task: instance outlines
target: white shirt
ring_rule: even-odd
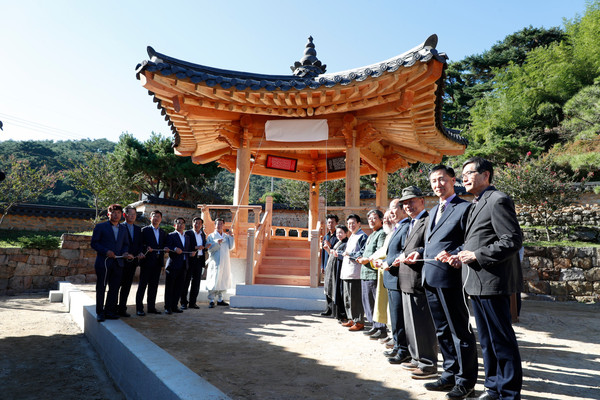
[[[193,231],[196,239],[196,245],[199,246],[203,246],[204,244],[202,239],[201,230],[200,232],[196,232],[195,230]],[[203,250],[198,250],[197,256],[198,255],[203,255]]]

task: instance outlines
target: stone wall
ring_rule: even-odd
[[[526,247],[522,264],[524,283],[524,292],[539,295],[548,295],[557,300],[600,301],[600,248],[549,247]]]
[[[96,252],[90,248],[91,237],[83,235],[63,234],[61,248],[54,250],[48,250],[9,248],[0,249],[0,295],[11,295],[22,292],[41,291],[46,291],[57,287],[56,281],[68,281],[74,283],[87,283],[96,281],[94,266]]]

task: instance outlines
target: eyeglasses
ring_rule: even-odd
[[[463,172],[462,176],[465,177],[469,177],[474,174],[478,173],[478,171],[474,170],[470,171],[467,171]]]

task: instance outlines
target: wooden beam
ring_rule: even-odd
[[[205,164],[217,160],[223,156],[231,153],[231,149],[228,147],[226,147],[206,153],[198,153],[198,151],[194,152],[191,156],[193,162],[197,164]]]
[[[305,142],[279,142],[263,140],[261,145],[261,139],[254,139],[250,140],[250,148],[253,150],[260,148],[260,150],[322,150],[326,148],[329,150],[342,150],[346,149],[346,145],[344,139],[335,137],[337,138],[331,138],[327,141]]]
[[[383,169],[384,169],[384,166],[383,159],[372,152],[369,149],[365,148],[361,148],[360,151],[360,157],[374,168],[378,170]]]

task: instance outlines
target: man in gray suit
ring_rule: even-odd
[[[457,267],[462,266],[462,275],[466,291],[471,297],[483,356],[485,372],[485,390],[479,399],[519,399],[522,385],[522,366],[517,340],[511,323],[510,304],[510,295],[518,291],[522,283],[519,258],[518,254],[522,244],[522,234],[517,220],[513,201],[504,193],[497,190],[491,184],[493,177],[493,168],[491,162],[479,157],[473,157],[463,164],[463,183],[466,189],[475,196],[475,202],[469,214],[465,232],[465,242],[460,252],[444,260]]]
[[[420,189],[414,185],[403,189],[401,201],[405,211],[411,219],[408,232],[401,255],[396,258],[392,265],[399,267],[399,279],[407,341],[411,359],[401,364],[403,368],[409,370],[413,379],[425,379],[437,377],[437,342],[435,334],[435,329],[427,301],[427,297],[423,288],[421,274],[423,266],[421,255],[423,249],[426,226],[429,220],[424,205],[424,198]]]
[[[458,252],[458,248],[463,244],[470,203],[457,197],[454,190],[456,180],[454,170],[450,167],[439,165],[432,168],[429,177],[432,190],[439,198],[439,204],[431,209],[425,237],[425,246],[423,254],[425,261],[422,274],[423,282],[434,323],[439,346],[442,354],[444,371],[437,381],[425,384],[426,390],[439,391],[455,391],[459,398],[475,386],[477,378],[477,361],[476,340],[469,323],[469,315],[462,287],[461,271],[445,263],[434,260],[436,256],[444,257]],[[454,389],[455,384],[464,388]]]

